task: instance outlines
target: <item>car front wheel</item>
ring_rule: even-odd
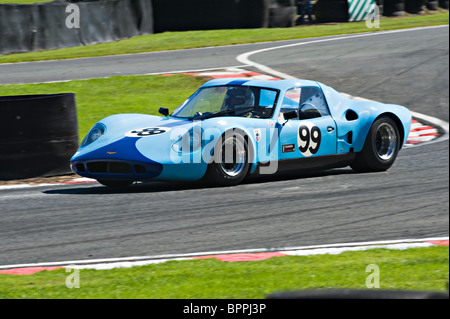
[[[206,175],[206,180],[211,183],[223,186],[232,186],[238,184],[244,180],[249,170],[248,149],[248,144],[243,135],[234,131],[230,131],[225,133],[217,143],[214,149],[213,161],[209,166]]]

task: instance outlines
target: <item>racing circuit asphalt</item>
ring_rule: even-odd
[[[157,183],[135,185],[125,191],[111,190],[97,184],[48,186],[0,190],[0,265],[106,258],[260,248],[274,248],[364,241],[449,236],[449,145],[447,141],[402,149],[392,169],[381,173],[357,174],[346,168],[305,176],[272,176],[250,181],[239,186],[226,188],[206,188],[197,184],[180,185]],[[448,26],[332,41],[287,47],[251,55],[251,60],[296,77],[321,81],[343,92],[379,101],[405,105],[414,111],[449,121],[449,37]],[[105,76],[117,73],[152,73],[232,66],[239,65],[235,57],[245,52],[281,45],[310,41],[306,39],[299,41],[286,41],[260,44],[143,54],[91,59],[0,65],[0,83],[50,81]]]

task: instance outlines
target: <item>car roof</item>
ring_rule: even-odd
[[[210,80],[201,87],[206,87],[226,85],[251,86],[259,87],[276,89],[281,90],[296,87],[315,86],[319,86],[318,82],[307,80],[299,79],[277,80],[254,80],[247,78],[226,78],[222,79],[218,79]]]

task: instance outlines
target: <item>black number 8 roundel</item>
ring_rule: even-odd
[[[145,137],[160,134],[170,131],[170,128],[167,128],[155,127],[153,128],[145,128],[133,130],[126,133],[125,135],[131,137]]]
[[[144,128],[146,129],[132,131],[131,133],[133,133],[137,135],[138,136],[146,136],[160,134],[165,132],[166,131],[159,128]]]
[[[321,139],[321,131],[318,127],[311,123],[304,123],[299,126],[298,136],[297,141],[298,139],[298,146],[300,151],[303,155],[307,157],[316,154],[320,147]]]

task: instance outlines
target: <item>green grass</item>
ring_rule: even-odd
[[[380,29],[368,29],[364,22],[342,23],[319,25],[303,26],[288,28],[244,29],[176,32],[169,32],[140,36],[115,42],[105,43],[85,46],[44,51],[0,55],[0,63],[22,62],[30,61],[98,56],[181,49],[249,43],[306,38],[324,36],[388,30],[407,28],[449,24],[449,12],[394,18],[382,17]]]
[[[213,259],[186,261],[172,261],[160,264],[109,270],[80,270],[79,275],[80,288],[66,288],[66,278],[72,273],[65,270],[46,271],[30,275],[0,275],[0,299],[18,298],[39,298],[43,299],[110,298],[130,299],[139,298],[162,299],[211,299],[264,298],[271,293],[292,290],[341,288],[366,289],[366,279],[372,272],[366,272],[366,267],[372,263],[379,267],[379,288],[389,290],[446,291],[449,278],[449,247],[434,246],[427,248],[420,248],[401,250],[376,249],[358,252],[350,252],[334,255],[276,257],[262,261],[242,262],[224,262]]]
[[[206,80],[201,78],[182,74],[167,76],[154,75],[150,76],[116,76],[108,78],[102,78],[87,80],[75,80],[67,82],[15,85],[0,85],[0,96],[59,93],[75,92],[80,140],[84,137],[92,126],[98,121],[110,115],[121,113],[132,113],[157,114],[159,107],[167,107],[172,111],[191,95]]]
[[[39,3],[50,2],[54,0],[0,0],[0,4],[32,4]]]

